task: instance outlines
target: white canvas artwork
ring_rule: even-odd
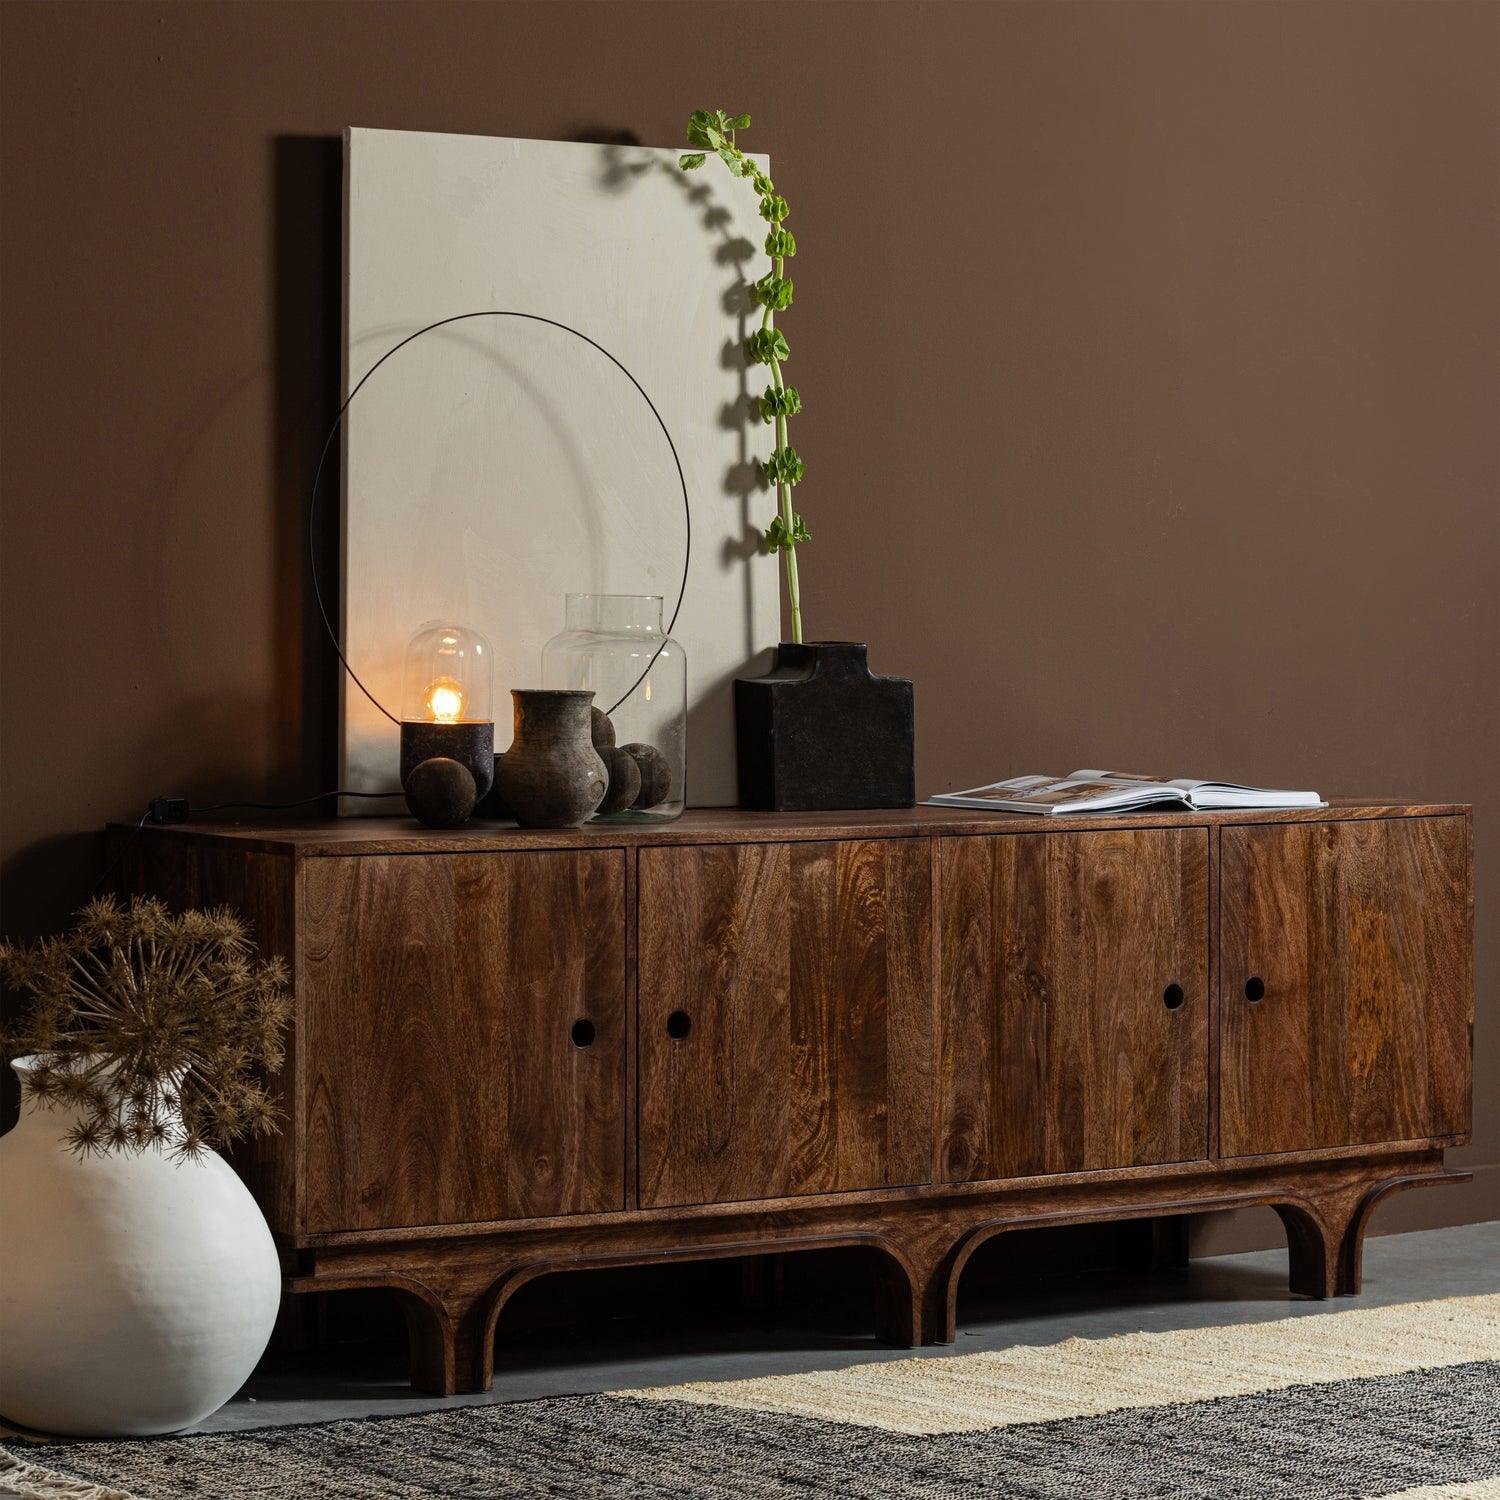
[[[741,341],[757,325],[742,288],[768,270],[755,194],[726,174],[682,173],[672,150],[351,128],[345,139],[345,396],[401,338],[438,319],[489,308],[537,314],[577,328],[618,358],[650,396],[677,445],[691,500],[692,550],[684,603],[673,634],[686,650],[689,677],[688,800],[698,806],[736,801],[731,683],[745,669],[758,670],[780,635],[776,559],[758,551],[757,536],[774,507],[757,474],[773,443],[749,400],[764,385],[741,359]],[[377,699],[399,718],[402,658],[407,639],[421,623],[439,618],[479,628],[495,650],[496,748],[510,742],[510,688],[541,685],[540,648],[563,627],[564,594],[577,591],[664,595],[669,615],[681,582],[685,529],[681,491],[670,449],[646,402],[607,358],[561,329],[513,318],[473,318],[423,336],[384,363],[359,393],[345,419],[342,628],[346,658]],[[397,786],[398,731],[345,678],[342,705],[342,785],[357,791]]]

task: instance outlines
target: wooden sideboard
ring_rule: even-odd
[[[292,967],[297,1011],[281,1088],[286,1125],[239,1161],[285,1251],[290,1292],[392,1287],[409,1317],[414,1384],[443,1394],[489,1386],[496,1318],[529,1279],[569,1269],[855,1245],[873,1252],[880,1336],[905,1345],[953,1340],[957,1284],[976,1247],[1011,1229],[1270,1204],[1286,1223],[1293,1290],[1319,1297],[1358,1291],[1362,1237],[1374,1206],[1397,1189],[1465,1180],[1441,1159],[1471,1129],[1471,814],[1466,806],[1347,803],[1310,813],[1178,814],[1044,820],[943,810],[794,815],[699,810],[670,825],[545,832],[482,824],[439,835],[400,820],[147,828],[123,845],[122,884],[184,905],[229,902]]]

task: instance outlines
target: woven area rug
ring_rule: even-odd
[[[1412,1500],[1500,1497],[1500,1295],[1305,1316],[1265,1323],[1125,1336],[964,1356],[910,1358],[815,1374],[663,1388],[225,1434],[123,1442],[57,1443],[0,1453],[0,1487],[51,1500],[488,1500],[492,1497],[623,1497],[627,1500],[801,1500],[820,1494],[887,1500],[982,1496],[1061,1500],[1167,1497],[1180,1500],[1299,1500],[1391,1496]]]

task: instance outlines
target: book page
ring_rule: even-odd
[[[1291,791],[1249,787],[1242,784],[1198,778],[1169,778],[1143,774],[1086,770],[1074,772],[1072,779],[1087,778],[1119,784],[1135,783],[1173,788],[1191,806],[1204,810],[1245,808],[1318,807],[1328,805],[1314,792]]]
[[[1197,787],[1214,784],[1198,778],[1170,778],[1158,775],[1112,771],[1081,770],[1073,772],[1070,779],[1082,779],[1134,783],[1138,782],[1172,787],[1189,793]]]
[[[993,803],[998,806],[1019,804],[1041,810],[1086,810],[1160,799],[1163,794],[1141,785],[1127,782],[1074,777],[1052,778],[1034,775],[1021,777],[965,791],[940,794],[932,800],[957,801],[973,804]]]

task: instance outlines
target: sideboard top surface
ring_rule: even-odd
[[[674,822],[654,824],[592,824],[579,829],[523,830],[510,823],[476,822],[454,830],[432,831],[407,818],[383,817],[310,820],[225,821],[142,827],[141,837],[219,841],[228,840],[246,848],[305,856],[497,852],[511,850],[908,837],[1293,822],[1433,816],[1468,816],[1470,808],[1463,804],[1334,798],[1326,808],[1306,810],[1253,809],[1228,812],[1179,812],[1156,810],[1125,816],[1079,815],[1060,817],[985,812],[920,805],[911,809],[791,813],[771,813],[729,809],[690,809]],[[126,825],[111,825],[117,837],[131,831]]]

